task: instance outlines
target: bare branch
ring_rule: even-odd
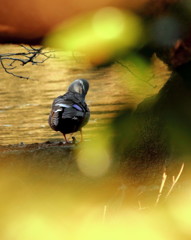
[[[15,77],[27,79],[29,79],[29,77],[26,77],[15,74],[14,73],[9,71],[10,68],[5,67],[5,64],[4,66],[3,61],[0,61],[2,67],[5,71],[6,73],[10,74]],[[13,69],[12,67],[11,69]],[[15,67],[14,66],[14,68],[15,68]]]
[[[141,78],[136,74],[127,66],[120,61],[119,60],[115,60],[115,62],[125,68],[137,79],[143,82],[144,82],[153,88],[156,88],[158,86],[151,84],[149,81],[153,78],[150,78],[146,80],[145,80],[142,78]]]
[[[22,44],[19,45],[25,49],[25,50],[30,51],[31,49],[26,46]]]
[[[36,48],[32,46],[19,45],[26,51],[24,52],[12,53],[0,54],[0,63],[5,72],[12,75],[12,76],[27,79],[29,79],[29,77],[26,77],[18,75],[9,70],[13,70],[14,69],[18,66],[15,66],[16,63],[19,63],[23,66],[29,63],[33,64],[31,65],[36,65],[44,63],[44,62],[50,58],[56,57],[51,53],[55,51],[45,51],[44,47]]]

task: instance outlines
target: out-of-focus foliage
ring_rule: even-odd
[[[131,165],[135,164],[133,173],[136,179],[142,178],[144,172],[149,166],[152,171],[161,161],[163,165],[171,150],[181,155],[186,152],[189,161],[190,150],[190,76],[185,77],[180,71],[178,79],[171,79],[172,86],[163,88],[158,96],[142,103],[134,113],[130,107],[125,109],[123,113],[119,114],[110,126],[99,132],[95,138],[80,144],[76,152],[76,162],[81,174],[80,181],[77,175],[73,176],[68,163],[67,168],[61,178],[53,174],[53,170],[45,177],[40,169],[40,180],[35,169],[30,180],[26,175],[26,166],[20,171],[10,170],[0,173],[0,211],[1,215],[0,224],[0,236],[2,240],[12,239],[17,240],[65,239],[92,240],[138,239],[169,240],[191,238],[190,221],[190,190],[181,195],[162,208],[156,209],[146,214],[138,210],[145,209],[138,201],[137,194],[135,198],[134,210],[130,209],[126,203],[131,197],[131,191],[120,191],[128,181],[128,167],[123,169],[126,175],[113,176],[108,174],[115,164],[114,160],[125,161]],[[145,55],[151,57],[155,49],[162,48],[168,48],[176,46],[176,50],[185,45],[183,41],[179,46],[178,39],[184,35],[183,23],[171,13],[151,20],[146,29],[142,19],[133,13],[112,7],[108,7],[69,20],[60,26],[47,37],[45,44],[68,51],[81,51],[85,53],[93,64],[97,65],[118,60],[123,66],[133,77],[134,86],[127,81],[123,86],[135,88],[135,98],[140,99],[138,88],[145,92],[145,96],[150,94],[148,88],[154,88],[153,82],[149,81],[151,66]],[[153,183],[157,174],[147,171],[147,175]],[[189,45],[183,48],[188,50],[188,59],[190,58]],[[108,175],[107,184],[102,179]],[[141,54],[144,46],[147,54]],[[114,89],[111,95],[116,94]]]
[[[145,206],[134,202],[137,207],[131,208],[127,205],[125,199],[129,199],[132,195],[129,191],[121,198],[123,194],[120,194],[115,184],[111,185],[111,181],[109,184],[81,184],[78,178],[71,180],[52,173],[48,175],[41,174],[40,178],[36,175],[35,170],[30,172],[30,176],[26,174],[26,169],[16,169],[1,171],[0,180],[1,201],[0,213],[1,211],[0,230],[0,236],[2,240],[12,239],[17,240],[24,240],[28,239],[32,240],[53,239],[58,240],[67,239],[76,240],[103,239],[107,240],[126,239],[132,239],[136,240],[143,239],[166,240],[183,239],[191,237],[190,222],[190,189],[185,196],[180,195],[168,202],[165,206],[151,209],[144,209]]]
[[[133,0],[135,1],[127,0],[96,0],[98,1],[78,0],[65,1],[61,0],[35,0],[31,1],[19,0],[1,0],[0,19],[0,42],[7,42],[5,43],[16,42],[23,43],[23,41],[28,44],[32,42],[35,43],[40,44],[45,35],[53,29],[59,24],[63,21],[66,21],[71,18],[78,14],[86,14],[87,12],[109,6],[113,6],[121,8],[126,8],[132,10],[139,9],[146,3],[151,0]],[[12,7],[12,3],[13,4],[18,7]]]
[[[139,15],[129,11],[114,7],[106,7],[96,11],[74,17],[60,25],[47,36],[49,37],[45,40],[45,44],[55,47],[61,48],[65,50],[73,50],[84,51],[89,57],[90,61],[95,65],[97,65],[113,61],[119,56],[128,56],[130,50],[138,49],[141,53],[144,47],[144,57],[149,56],[150,58],[155,51],[170,65],[175,67],[190,59],[188,52],[185,50],[190,48],[190,30],[191,20],[187,1],[178,1],[171,5],[167,9],[163,15],[161,12],[163,8],[163,1],[159,1],[161,3],[151,6],[148,5],[148,9],[142,10],[143,14]],[[160,12],[155,16],[151,13],[147,17],[147,12],[152,7]],[[170,4],[170,0],[166,5]]]
[[[112,165],[111,146],[110,140],[111,136],[111,132],[107,129],[106,128],[99,133],[95,134],[95,137],[93,141],[85,142],[81,143],[79,150],[77,153],[77,163],[79,168],[84,175],[91,177],[100,177],[106,175],[109,171]]]
[[[152,68],[152,64],[139,54],[133,53],[134,54],[130,54],[125,58],[120,59],[116,61],[120,66],[124,68],[123,71],[119,72],[119,79],[120,77],[119,83],[121,80],[122,84],[122,87],[126,89],[127,93],[131,92],[133,97],[137,103],[144,99],[146,97],[156,93],[156,89],[155,88],[159,89],[158,84],[161,84],[160,83],[159,79],[156,79],[155,76],[154,69]],[[165,81],[165,76],[164,74],[164,79],[163,84]]]
[[[117,55],[121,55],[127,50],[137,46],[138,45],[142,45],[145,41],[143,33],[143,25],[140,18],[136,15],[134,13],[122,10],[112,7],[107,7],[88,14],[73,18],[71,21],[65,22],[56,29],[49,35],[45,41],[47,45],[65,50],[76,51],[82,51],[86,53],[92,61],[98,64],[109,60]]]

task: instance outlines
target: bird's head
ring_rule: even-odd
[[[70,85],[68,89],[68,91],[73,92],[79,93],[80,94],[84,97],[85,97],[87,93],[89,88],[89,84],[87,80],[83,79],[78,79],[74,81],[73,81]]]

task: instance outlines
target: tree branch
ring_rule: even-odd
[[[29,77],[27,77],[15,74],[12,70],[16,68],[16,63],[19,63],[23,66],[29,63],[33,64],[31,65],[36,65],[44,63],[47,59],[55,57],[54,56],[52,53],[55,51],[45,51],[44,47],[36,48],[32,46],[19,45],[25,50],[24,52],[12,53],[0,54],[0,63],[5,72],[12,75],[12,76],[20,78],[29,79]]]
[[[124,64],[120,61],[116,59],[115,62],[125,68],[137,79],[143,82],[144,82],[153,88],[155,88],[157,87],[149,82],[151,79],[150,77],[148,80],[143,80],[145,79],[141,78],[132,71],[128,66]]]

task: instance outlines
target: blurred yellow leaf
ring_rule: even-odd
[[[102,176],[107,173],[111,165],[110,147],[111,143],[110,141],[109,134],[107,131],[103,131],[97,135],[93,141],[88,142],[84,142],[82,143],[77,155],[77,163],[81,172],[87,176],[92,177],[98,177]]]
[[[96,58],[101,57],[100,61],[111,58],[120,52],[131,48],[137,46],[143,39],[143,29],[141,21],[139,17],[132,13],[112,7],[106,7],[94,12],[76,17],[65,23],[61,25],[51,33],[48,36],[45,41],[45,45],[63,49],[64,50],[78,51],[82,51],[86,53],[92,58]]]

